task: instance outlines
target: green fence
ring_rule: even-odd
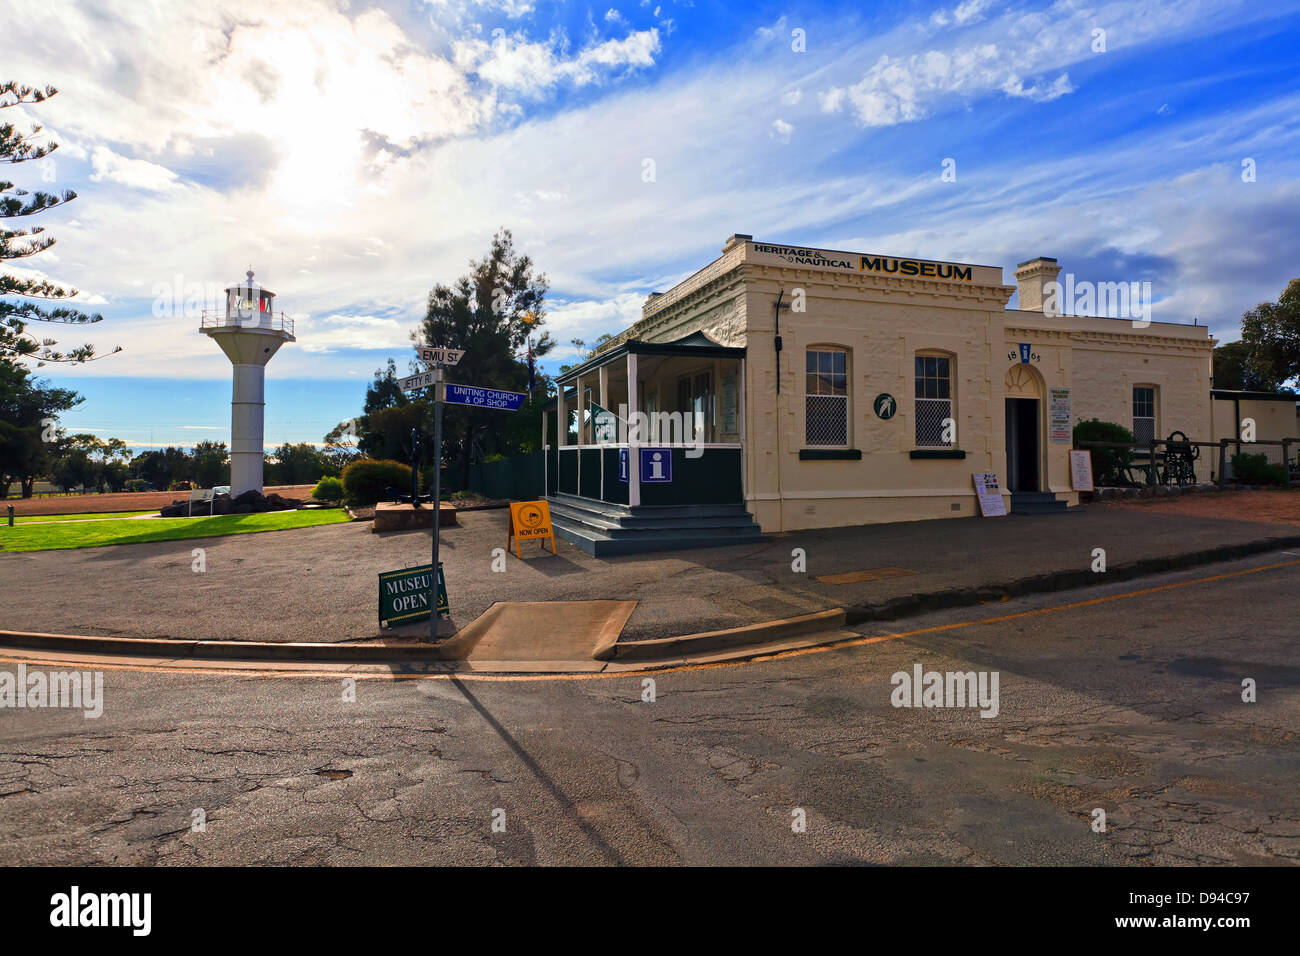
[[[544,496],[544,453],[539,451],[473,466],[469,473],[469,489],[492,499],[539,500]]]

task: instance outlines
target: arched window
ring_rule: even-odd
[[[849,400],[847,358],[847,349],[831,346],[814,346],[806,350],[806,378],[805,401],[806,417],[805,442],[808,447],[847,447],[849,443]]]
[[[915,356],[914,394],[915,404],[915,443],[918,448],[952,448],[955,431],[951,426],[955,418],[953,385],[954,359],[951,355],[935,352],[918,352]]]

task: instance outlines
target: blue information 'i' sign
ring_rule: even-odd
[[[1031,343],[1019,343],[1020,360],[1022,364],[1028,364],[1031,360]]]
[[[668,448],[641,448],[640,453],[640,480],[644,483],[672,483],[672,451]]]
[[[619,481],[625,483],[629,483],[629,450],[626,448],[620,448],[618,461],[619,475]]]

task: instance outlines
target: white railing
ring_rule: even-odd
[[[239,314],[230,314],[221,309],[202,310],[200,329],[217,328],[239,328],[278,331],[294,335],[294,320],[284,312],[250,312]]]

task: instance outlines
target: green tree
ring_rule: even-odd
[[[545,319],[544,302],[549,283],[545,275],[536,272],[532,260],[515,249],[511,232],[503,228],[494,235],[488,253],[450,286],[438,283],[430,293],[425,319],[411,338],[418,343],[467,351],[460,363],[446,372],[449,381],[517,391],[526,389],[528,377],[527,349],[531,339],[534,357],[542,357],[554,347],[554,340],[542,329]],[[507,423],[501,417],[510,413],[450,405],[444,409],[443,462],[462,466],[463,487],[467,487],[470,464],[477,456],[511,451],[506,440]]]
[[[1244,341],[1239,341],[1216,347],[1213,354],[1213,387],[1219,389],[1265,391],[1277,391],[1281,389],[1281,383],[1275,379],[1261,377],[1260,372],[1253,366],[1250,349]]]
[[[1300,277],[1291,280],[1276,302],[1263,302],[1243,314],[1241,340],[1248,352],[1247,367],[1259,382],[1282,384],[1300,377]]]
[[[413,428],[421,432],[424,441],[428,441],[431,434],[428,430],[432,421],[429,402],[419,401],[384,409],[378,409],[367,416],[369,427],[362,445],[364,457],[376,460],[394,460],[409,464],[411,459],[411,448],[410,435]]]
[[[405,439],[408,449],[408,454],[394,454],[393,450],[401,447],[404,435],[409,435],[410,424],[406,425],[405,432],[392,431],[404,422],[420,422],[427,406],[421,400],[414,402],[401,390],[395,362],[391,357],[385,366],[376,371],[374,379],[367,387],[362,415],[352,421],[357,453],[350,457],[349,461],[364,457],[378,460],[397,457],[404,461],[409,459],[409,437]],[[326,448],[340,448],[348,439],[348,422],[340,424],[326,436]]]
[[[341,474],[343,468],[353,461],[358,460],[362,457],[359,447],[359,430],[362,424],[358,418],[340,423],[325,436],[322,454],[330,464],[331,474]]]
[[[127,460],[130,454],[124,441],[114,438],[102,439],[93,434],[81,433],[70,435],[60,428],[54,440],[48,443],[50,458],[46,473],[53,482],[66,491],[76,488],[93,489],[101,493],[106,490],[121,491],[128,480]]]
[[[102,315],[90,315],[65,306],[47,307],[28,302],[0,299],[0,361],[35,360],[37,368],[47,362],[82,363],[96,358],[93,345],[80,345],[66,352],[57,351],[55,340],[35,336],[26,328],[29,322],[88,324],[102,321]],[[35,142],[43,130],[39,125],[23,133],[11,123],[0,124],[0,161],[11,165],[41,160],[47,172],[53,169],[51,155],[59,146],[53,142]],[[76,193],[68,189],[60,195],[39,191],[30,193],[9,181],[0,180],[0,219],[24,218],[64,205],[76,198]],[[0,273],[0,295],[16,297],[20,300],[66,300],[78,295],[77,290],[43,279],[28,279]],[[45,235],[43,227],[34,226],[26,229],[0,229],[0,260],[25,259],[47,250],[57,241]],[[53,87],[31,88],[9,82],[0,85],[0,110],[22,105],[38,104],[58,93]]]
[[[192,480],[194,459],[180,448],[169,446],[163,449],[142,452],[133,459],[130,466],[130,474],[151,483],[156,490],[166,490],[173,482]]]
[[[29,369],[0,355],[0,498],[7,497],[12,483],[19,482],[22,497],[30,499],[35,479],[45,472],[51,461],[51,444],[57,436],[56,416],[81,402],[82,398],[71,390],[52,387],[46,382],[34,379]]]
[[[230,468],[226,442],[203,441],[194,446],[191,456],[193,460],[192,473],[194,480],[203,488],[212,488],[229,484]]]
[[[330,463],[312,443],[285,443],[278,447],[274,456],[278,464],[278,484],[290,485],[314,484],[324,475],[330,473]]]
[[[581,365],[594,356],[601,346],[613,339],[615,335],[608,333],[601,333],[593,345],[589,348],[584,340],[575,338],[570,340],[571,344],[578,350],[578,357],[573,363],[560,366],[560,373],[566,373]]]

